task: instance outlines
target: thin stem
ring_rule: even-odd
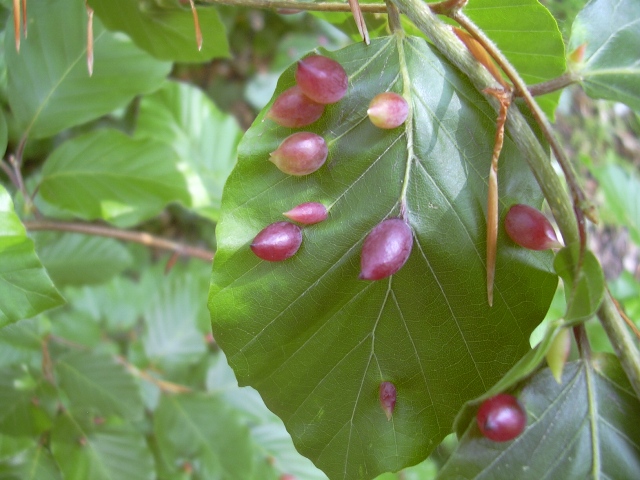
[[[625,323],[619,313],[608,290],[598,311],[598,317],[629,380],[637,396],[640,398],[640,352],[637,347],[631,334],[627,328]]]
[[[395,33],[403,30],[400,18],[400,14],[396,6],[389,0],[385,0],[386,2],[388,17],[388,21],[391,32]]]
[[[324,2],[301,2],[297,0],[202,0],[198,3],[207,4],[214,4],[236,6],[249,8],[272,9],[276,10],[278,9],[308,11],[331,12],[352,12],[348,3]],[[383,3],[368,4],[363,2],[360,6],[362,12],[367,13],[387,13],[387,6]]]
[[[3,160],[0,160],[0,167],[5,173],[8,177],[10,181],[14,186],[18,187],[18,181],[14,174],[13,170],[9,164]]]
[[[458,10],[452,13],[451,17],[463,27],[487,50],[514,85],[525,101],[551,148],[564,173],[572,195],[574,205],[578,207],[576,211],[579,223],[583,212],[595,223],[597,221],[593,210],[593,206],[589,204],[583,191],[577,180],[574,169],[565,152],[553,132],[550,124],[544,113],[538,105],[518,73],[502,53],[486,35],[462,12]],[[581,233],[580,237],[581,253],[585,249],[586,239]]]
[[[522,114],[515,107],[510,109],[506,126],[512,140],[525,156],[535,177],[548,202],[564,238],[565,244],[578,242],[580,238],[571,201],[566,192],[564,187],[549,160],[548,152],[543,148]],[[480,65],[453,33],[450,27],[442,22],[432,13],[427,5],[418,0],[392,0],[431,41],[446,58],[464,73],[480,92],[488,87],[499,88],[499,85],[485,68]],[[498,112],[500,103],[489,95],[488,99]]]
[[[536,84],[530,85],[528,86],[528,90],[532,97],[539,96],[561,90],[573,84],[579,83],[582,77],[574,72],[568,72],[560,76],[550,80]],[[522,96],[518,90],[515,95]]]
[[[129,373],[136,377],[150,382],[157,386],[162,392],[169,393],[185,393],[193,391],[190,387],[184,385],[178,384],[160,379],[157,378],[145,371],[138,368],[127,361],[124,357],[116,356],[115,359],[126,368]]]
[[[88,223],[57,221],[58,220],[32,220],[23,222],[27,230],[34,231],[43,231],[41,230],[72,232],[90,235],[106,237],[137,243],[150,247],[171,251],[179,254],[201,259],[211,262],[214,256],[214,252],[204,249],[187,245],[143,232],[130,231],[99,225]]]

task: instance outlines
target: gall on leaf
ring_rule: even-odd
[[[284,216],[296,222],[308,225],[315,224],[326,220],[328,213],[325,205],[317,202],[308,202],[299,205],[288,211],[283,213]]]
[[[297,176],[307,175],[316,171],[324,164],[328,154],[328,147],[323,137],[309,132],[299,132],[289,136],[284,140],[277,149],[270,154],[270,160],[284,173]]]
[[[283,261],[295,255],[302,243],[302,232],[300,227],[290,222],[283,221],[271,224],[260,231],[251,244],[250,247],[254,254],[260,258],[267,261],[274,262]]]
[[[409,110],[409,106],[405,98],[398,94],[393,92],[386,92],[376,95],[371,101],[367,113],[371,122],[378,128],[387,129],[393,129],[403,124],[408,116]]]
[[[379,398],[381,406],[386,415],[388,422],[392,418],[394,411],[397,397],[397,393],[395,385],[391,382],[385,381],[381,383],[379,389]]]
[[[365,280],[379,280],[395,274],[406,262],[412,250],[413,239],[412,230],[404,220],[397,218],[391,218],[383,221],[372,230],[365,239],[361,254],[361,271],[359,278]]]
[[[310,125],[319,119],[324,112],[325,106],[312,100],[304,94],[299,86],[294,86],[281,93],[272,105],[266,116],[282,126],[292,128],[298,128]]]
[[[507,213],[504,223],[505,229],[509,237],[517,244],[525,248],[532,250],[543,250],[562,247],[550,222],[541,212],[534,208],[527,205],[517,204],[511,207]]]
[[[527,422],[527,418],[525,410],[516,397],[508,394],[499,394],[484,401],[479,408],[476,418],[478,426],[483,436],[495,442],[503,442],[512,440],[520,435],[525,429]]]
[[[312,55],[298,61],[295,77],[297,84],[305,95],[317,102],[323,104],[328,104],[335,103],[342,99],[346,93],[348,88],[348,78],[346,73],[342,66],[337,62],[327,57],[316,55]]]

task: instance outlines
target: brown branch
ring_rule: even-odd
[[[52,231],[74,232],[89,235],[107,237],[141,244],[146,246],[175,252],[181,255],[202,259],[211,262],[214,256],[214,252],[204,249],[187,245],[143,232],[124,230],[106,226],[89,223],[71,222],[43,219],[45,220],[33,220],[24,222],[25,227],[31,231],[39,231],[43,230]]]
[[[352,12],[351,8],[348,3],[326,2],[304,2],[289,0],[202,0],[198,3],[207,4],[236,6],[249,8],[272,9],[276,10],[280,9],[289,10],[329,12]],[[369,4],[364,3],[360,5],[362,13],[386,13],[387,9],[384,3]]]
[[[551,80],[527,86],[529,92],[533,97],[555,92],[573,84],[579,83],[581,81],[581,77],[577,74],[573,72],[568,72]],[[522,96],[518,90],[515,95]]]
[[[178,384],[160,379],[157,378],[145,371],[138,368],[130,363],[124,358],[120,356],[115,356],[116,361],[125,367],[129,373],[136,377],[150,382],[157,386],[163,393],[184,393],[193,391],[190,387],[184,385]]]

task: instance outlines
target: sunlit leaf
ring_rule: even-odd
[[[64,475],[65,480],[151,480],[155,478],[153,458],[142,433],[131,425],[126,423],[109,422],[103,425],[88,424],[66,412],[59,416],[52,430],[51,437],[51,448],[54,457]]]
[[[293,130],[279,127],[262,112],[239,146],[239,160],[225,187],[209,303],[216,342],[224,349],[241,385],[251,385],[259,391],[268,407],[282,418],[298,449],[332,478],[372,477],[384,471],[395,471],[424,459],[450,430],[454,417],[464,402],[481,395],[529,350],[529,334],[544,316],[558,281],[550,271],[550,254],[531,252],[509,244],[500,231],[494,307],[487,306],[485,258],[487,180],[495,130],[495,113],[468,82],[420,38],[396,36],[374,40],[369,47],[358,44],[328,55],[339,61],[349,74],[349,91],[343,100],[327,107],[324,117],[307,129],[324,136],[329,146],[329,158],[320,170],[306,177],[288,177],[268,161],[269,155]],[[361,245],[368,232],[383,219],[400,215],[403,210],[414,234],[413,252],[404,267],[390,278],[376,282],[358,281]],[[282,213],[305,201],[323,202],[330,208],[328,220],[304,229],[302,246],[294,257],[283,262],[261,262],[248,247],[263,226],[283,219]],[[513,203],[540,204],[541,195],[523,160],[507,137],[501,162],[501,212]],[[404,93],[413,108],[405,125],[392,130],[379,130],[369,122],[366,111],[371,98],[384,89]],[[399,393],[393,420],[388,422],[377,398],[380,381],[393,381]],[[293,84],[293,67],[282,76],[275,96]]]
[[[131,255],[122,244],[112,239],[73,233],[57,233],[47,232],[34,235],[37,253],[56,285],[102,283],[120,273],[132,263]]]
[[[86,220],[103,219],[124,226],[132,225],[157,214],[171,201],[190,202],[186,182],[177,169],[176,154],[167,144],[149,139],[133,139],[116,130],[105,129],[94,131],[65,142],[50,155],[44,166],[39,192],[47,202],[71,212]]]
[[[39,313],[62,304],[64,300],[57,291],[42,265],[35,252],[34,245],[14,211],[11,198],[6,190],[0,184],[0,327],[18,320],[35,316]]]
[[[179,169],[185,177],[191,199],[189,206],[199,213],[215,221],[218,216],[223,186],[236,160],[236,149],[241,133],[236,121],[232,116],[221,112],[203,92],[194,86],[182,83],[170,82],[157,92],[141,99],[136,135],[140,138],[150,138],[170,144],[179,156]]]
[[[141,419],[143,412],[143,407],[138,386],[134,378],[119,364],[111,356],[90,352],[80,351],[65,355],[56,361],[56,371],[60,386],[65,392],[76,415],[90,415],[106,417],[110,415],[118,415],[131,420]]]
[[[587,94],[592,97],[613,100],[625,103],[640,112],[640,37],[640,4],[635,0],[592,0],[577,16],[572,27],[570,43],[570,51],[586,43],[583,61],[578,67],[583,79],[583,85]]]
[[[159,6],[153,2],[141,2],[137,0],[89,0],[89,4],[109,29],[125,32],[141,47],[159,59],[183,62],[203,62],[216,58],[230,56],[225,27],[222,23],[215,8],[208,6],[197,9],[203,39],[201,51],[197,49],[194,21],[191,10],[182,6],[175,1],[173,6]]]
[[[556,21],[549,11],[537,0],[470,0],[463,10],[494,42],[516,69],[528,85],[534,84],[550,80],[563,74],[566,68],[564,43]],[[553,117],[560,97],[560,91],[535,98],[548,116]]]
[[[86,60],[86,12],[84,2],[61,0],[40,0],[29,4],[28,38],[23,38],[21,50],[18,54],[10,41],[5,44],[5,54],[7,59],[9,104],[20,128],[31,138],[51,136],[65,129],[94,119],[125,105],[136,95],[152,91],[159,87],[170,70],[171,63],[158,61],[132,44],[127,37],[106,31],[98,19],[94,17],[94,65],[93,76],[88,75]],[[13,28],[10,19],[7,24],[7,34],[12,36]]]
[[[566,364],[562,385],[558,385],[548,369],[544,369],[530,380],[518,396],[528,413],[528,425],[523,434],[510,442],[496,443],[482,437],[473,418],[457,449],[439,473],[438,479],[517,479],[522,480],[548,478],[568,480],[591,478],[604,478],[619,479],[634,478],[640,470],[640,424],[629,420],[640,416],[640,403],[628,382],[616,358],[611,355],[601,355],[594,358],[593,363],[583,361]]]

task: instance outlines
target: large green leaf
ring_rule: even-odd
[[[98,19],[94,19],[94,66],[93,75],[89,76],[86,59],[87,17],[84,2],[64,0],[43,0],[29,4],[29,18],[28,37],[23,39],[20,53],[16,52],[13,42],[6,42],[5,49],[8,73],[8,93],[10,106],[20,128],[32,138],[51,136],[67,128],[92,120],[128,103],[135,95],[152,91],[159,87],[171,68],[171,63],[158,61],[136,47],[124,36],[105,31]],[[13,35],[12,19],[8,18],[6,33],[11,39]]]
[[[228,407],[220,398],[201,394],[183,394],[181,395],[163,395],[154,416],[154,425],[160,451],[168,465],[179,467],[184,463],[189,462],[198,478],[208,479],[212,478],[244,480],[252,478],[253,467],[248,428],[241,423],[239,416]]]
[[[129,424],[110,421],[102,425],[88,424],[81,419],[73,417],[69,412],[64,412],[56,421],[51,434],[51,448],[54,457],[67,480],[151,480],[156,478],[152,455],[146,443],[144,435]]]
[[[33,368],[39,368],[42,364],[42,346],[43,338],[50,333],[50,323],[41,316],[33,318],[26,319],[4,327],[0,330],[0,367],[15,365],[27,365]]]
[[[578,67],[583,80],[583,85],[587,94],[592,97],[613,100],[625,103],[640,112],[640,3],[635,0],[592,0],[577,16],[572,27],[570,48],[574,49],[586,43],[584,62]]]
[[[38,400],[40,395],[46,387],[42,377],[18,366],[0,368],[0,433],[18,436],[39,435],[50,428],[50,418]]]
[[[57,360],[55,367],[60,386],[65,392],[73,409],[77,415],[85,415],[106,417],[110,415],[119,415],[130,420],[136,420],[141,418],[143,414],[143,406],[138,385],[132,376],[128,374],[124,367],[116,362],[111,356],[97,353],[80,351],[68,354]]]
[[[52,283],[36,254],[32,240],[28,237],[24,228],[18,217],[14,212],[12,200],[7,191],[0,184],[0,327],[18,320],[34,316],[41,312],[59,305],[64,301]]]
[[[74,233],[65,233],[44,232],[34,235],[36,249],[41,260],[49,274],[58,286],[66,284],[88,284],[105,282],[125,269],[132,263],[132,257],[128,250],[120,243],[113,239],[101,237],[95,237]]]
[[[8,470],[0,472],[0,477],[9,480],[62,480],[62,475],[49,450],[39,443],[15,456],[8,463]],[[10,475],[8,477],[1,474]]]
[[[141,99],[136,136],[143,138],[150,138],[169,143],[179,155],[180,161],[179,168],[186,179],[191,199],[190,206],[199,213],[213,220],[217,220],[223,186],[235,162],[237,145],[241,135],[241,131],[233,117],[218,110],[211,100],[198,88],[184,83],[170,82],[157,92]]]
[[[438,478],[447,479],[535,480],[546,478],[569,480],[590,478],[635,479],[640,469],[640,425],[634,420],[640,416],[640,404],[622,370],[617,359],[612,355],[604,354],[595,358],[593,363],[583,361],[566,364],[562,385],[558,385],[549,369],[544,369],[530,380],[518,396],[529,416],[528,427],[521,436],[511,442],[497,443],[482,437],[474,419],[470,424],[457,449],[448,462],[440,471]]]
[[[563,74],[566,68],[564,43],[556,21],[549,11],[536,0],[470,0],[463,10],[494,42],[516,69],[528,85],[550,80]],[[548,116],[553,117],[560,96],[560,92],[540,96],[536,100]]]
[[[288,177],[268,161],[269,155],[290,132],[260,115],[239,146],[239,160],[226,185],[209,301],[215,339],[222,347],[241,384],[257,387],[268,407],[282,418],[298,449],[332,478],[362,478],[401,468],[424,459],[450,430],[453,418],[464,402],[483,393],[529,350],[529,334],[543,318],[558,281],[550,272],[551,254],[527,251],[508,243],[500,230],[494,307],[487,306],[485,258],[487,180],[495,130],[495,113],[478,92],[421,38],[394,36],[374,40],[370,46],[354,45],[329,55],[341,62],[349,76],[349,91],[343,100],[326,108],[324,117],[308,129],[324,136],[330,148],[326,166],[306,177]],[[399,216],[403,210],[414,234],[413,254],[399,273],[379,282],[358,281],[360,249],[367,233],[384,218]],[[267,224],[284,219],[280,213],[306,201],[321,201],[330,207],[329,220],[304,229],[302,247],[294,257],[282,263],[261,262],[248,248],[254,236]],[[541,195],[527,167],[509,138],[505,140],[500,173],[501,212],[514,203],[541,204]],[[376,129],[365,115],[371,97],[387,89],[403,92],[411,103],[412,111],[404,126],[391,130]],[[393,421],[388,421],[377,400],[380,381],[394,381],[399,397]],[[283,74],[276,95],[293,84],[292,67]]]
[[[149,139],[134,139],[116,130],[105,129],[93,131],[65,142],[50,155],[43,168],[39,192],[47,202],[71,212],[86,220],[103,219],[121,226],[129,226],[156,215],[171,201],[180,201],[188,205],[189,197],[186,181],[177,169],[176,153],[167,144]]]
[[[89,4],[109,29],[126,32],[140,47],[160,59],[182,62],[205,62],[213,58],[228,57],[229,53],[226,30],[215,9],[210,6],[197,8],[203,42],[201,51],[197,47],[194,21],[191,10],[182,6],[175,1],[173,6],[161,6],[151,1],[141,2],[137,0],[89,0]]]

